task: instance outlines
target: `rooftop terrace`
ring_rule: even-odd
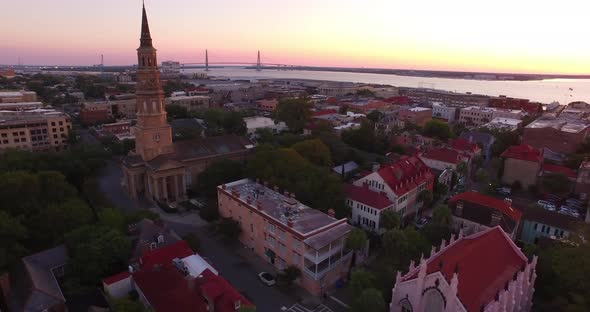
[[[322,232],[328,234],[341,236],[350,231],[351,227],[345,223],[346,219],[337,219],[318,210],[309,207],[296,200],[293,195],[286,192],[281,194],[277,188],[272,189],[254,181],[248,179],[244,179],[230,183],[224,185],[226,191],[245,202],[253,209],[257,209],[270,218],[293,230],[305,238]],[[333,231],[323,231],[330,228],[333,229],[339,228],[338,234]],[[338,224],[346,224],[344,227],[336,226]],[[327,240],[315,238],[318,242]]]

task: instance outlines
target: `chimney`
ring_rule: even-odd
[[[329,209],[328,211],[328,215],[333,218],[335,218],[335,210],[333,209]]]
[[[290,218],[288,219],[287,220],[287,224],[289,228],[292,228],[294,223],[292,219]]]
[[[374,172],[378,171],[380,169],[381,165],[378,163],[373,163],[372,170]]]

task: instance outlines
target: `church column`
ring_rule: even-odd
[[[154,178],[155,183],[156,187],[156,192],[155,196],[157,201],[160,201],[162,198],[162,189],[160,178]]]
[[[153,197],[152,177],[146,174],[147,192],[148,198],[152,199]]]
[[[174,179],[174,190],[173,192],[175,196],[175,200],[177,200],[177,202],[180,198],[178,183],[178,179],[177,175],[176,175],[169,177]]]
[[[163,177],[161,178],[162,182],[163,198],[167,200],[165,201],[168,201],[168,197],[167,182],[167,178],[165,177]]]

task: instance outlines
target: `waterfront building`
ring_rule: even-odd
[[[22,90],[18,91],[0,91],[0,103],[10,103],[31,102],[37,102],[37,96],[36,92],[32,91],[27,91]]]

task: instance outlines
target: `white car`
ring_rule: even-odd
[[[272,286],[276,284],[276,281],[272,274],[271,274],[267,272],[262,272],[258,274],[259,279],[266,285],[268,286]]]
[[[553,204],[547,201],[543,200],[539,200],[537,203],[539,206],[547,210],[554,211],[556,210],[556,206]]]

